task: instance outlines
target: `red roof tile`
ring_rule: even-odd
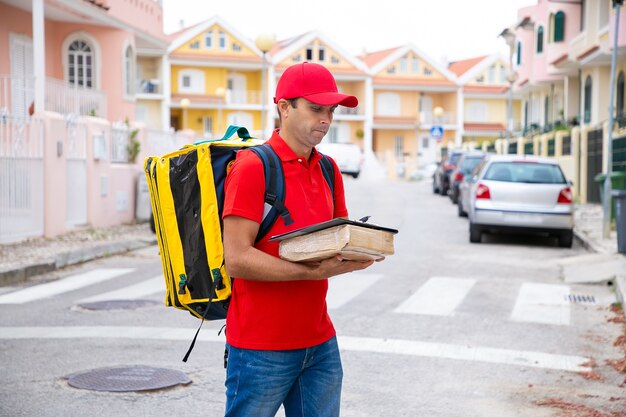
[[[466,93],[478,93],[497,94],[501,94],[507,92],[509,88],[506,86],[482,86],[470,85],[468,86],[464,86],[463,91]]]
[[[505,126],[500,123],[486,123],[468,122],[464,122],[464,131],[482,131],[497,132],[505,130]]]
[[[481,61],[487,57],[485,56],[477,57],[459,61],[451,62],[448,67],[449,70],[454,73],[458,76],[460,76],[476,65]]]
[[[388,49],[379,51],[365,54],[359,57],[368,67],[372,67],[383,60],[387,57],[394,52],[400,48],[398,47]]]

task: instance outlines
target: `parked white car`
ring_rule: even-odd
[[[316,148],[322,153],[329,156],[334,159],[340,169],[341,173],[349,175],[357,179],[360,174],[362,165],[364,160],[363,153],[358,145],[351,143],[320,143]]]
[[[570,186],[557,162],[553,159],[513,155],[490,155],[471,183],[469,197],[470,205],[468,213],[469,221],[469,241],[475,243],[480,243],[484,232],[534,233],[546,234],[557,237],[559,246],[571,248],[573,240],[573,200]]]

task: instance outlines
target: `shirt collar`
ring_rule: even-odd
[[[286,162],[300,159],[301,157],[296,154],[288,145],[280,135],[279,128],[274,130],[272,135],[268,142],[272,147],[281,160],[281,161]],[[313,147],[311,155],[308,162],[312,165],[316,163],[321,159],[321,154]]]

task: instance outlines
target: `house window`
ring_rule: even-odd
[[[331,59],[331,63],[334,64],[338,64],[340,63],[340,59],[335,56],[332,56]]]
[[[408,71],[408,58],[404,57],[400,59],[400,73],[407,73]]]
[[[390,74],[395,74],[396,72],[396,68],[395,66],[391,66],[387,68],[387,73]]]
[[[412,71],[414,74],[418,74],[419,72],[419,62],[418,58],[414,56],[413,58],[412,56]]]
[[[319,46],[318,51],[318,59],[320,62],[324,62],[325,60],[325,49],[323,46]]]
[[[479,75],[481,76],[476,77],[476,82],[479,83],[484,83],[484,75]]]
[[[301,56],[299,55],[294,55],[292,58],[292,62],[300,62],[301,60]]]
[[[308,61],[312,61],[313,59],[313,48],[310,44],[306,49],[306,60]]]
[[[495,66],[491,66],[488,71],[488,81],[491,85],[492,84],[495,82]]]
[[[584,123],[590,123],[591,119],[591,105],[592,83],[591,76],[587,76],[585,81],[584,88],[584,113],[583,117]]]
[[[226,34],[222,31],[220,31],[218,35],[218,40],[219,48],[222,49],[226,49]]]
[[[404,153],[404,143],[403,136],[395,136],[394,141],[394,152],[396,157],[398,158],[402,158]]]
[[[338,126],[334,125],[329,128],[329,129],[325,139],[328,143],[338,143],[339,141]]]
[[[211,32],[206,32],[204,37],[205,41],[205,47],[211,49],[213,48],[213,33]]]
[[[76,40],[69,45],[68,52],[68,80],[70,84],[91,88],[94,87],[94,54],[91,46],[86,42],[82,40]]]
[[[432,70],[429,68],[424,68],[424,75],[428,76],[432,74]]]
[[[135,58],[133,50],[131,46],[127,46],[124,57],[124,65],[125,75],[124,79],[125,83],[124,89],[126,96],[131,96],[134,94],[135,66]]]
[[[486,102],[478,101],[472,101],[467,103],[467,121],[474,122],[488,122],[488,107]]]
[[[233,43],[232,46],[232,50],[236,52],[241,51],[242,49],[240,45],[236,43]]]
[[[204,136],[212,136],[213,134],[213,118],[211,117],[205,117],[207,116],[203,117],[203,126]]]
[[[504,83],[507,82],[506,74],[506,70],[504,66],[500,66],[502,67],[499,67],[499,79],[500,83]]]
[[[517,44],[517,50],[516,63],[517,65],[521,65],[522,61],[522,45],[520,41],[518,41]]]
[[[616,101],[616,113],[618,117],[622,117],[624,115],[625,89],[625,85],[624,72],[620,71],[617,82]]]
[[[539,26],[537,32],[537,42],[536,49],[537,53],[542,53],[543,51],[543,47],[544,31],[543,26]]]
[[[560,11],[554,15],[554,39],[553,37],[554,42],[561,42],[564,40],[565,22],[565,16],[564,12]]]
[[[179,81],[178,88],[180,93],[205,94],[205,87],[204,72],[200,70],[186,69],[179,72]]]
[[[191,49],[199,49],[200,46],[199,41],[196,41],[191,43],[190,42],[189,47]]]
[[[380,116],[399,116],[401,113],[401,109],[400,96],[395,93],[380,93],[377,98],[377,110],[376,114]]]

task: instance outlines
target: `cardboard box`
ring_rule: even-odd
[[[317,261],[340,255],[345,259],[352,260],[376,260],[394,254],[394,236],[397,230],[345,219],[336,219],[326,222],[279,236],[275,236],[271,240],[280,240],[279,254],[282,259],[297,262]]]

